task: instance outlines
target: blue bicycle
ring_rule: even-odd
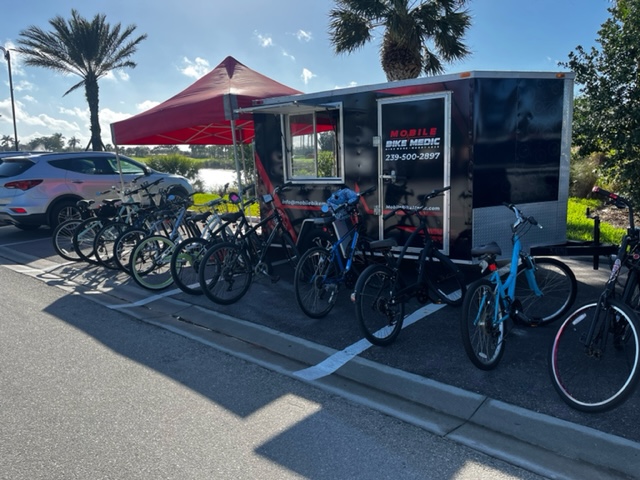
[[[505,330],[505,321],[510,319],[515,323],[530,326],[536,326],[548,324],[558,319],[567,312],[575,300],[577,288],[576,277],[566,264],[554,258],[535,258],[522,251],[521,236],[534,226],[542,228],[533,216],[526,217],[514,204],[504,204],[514,212],[516,219],[512,226],[513,251],[510,265],[498,269],[496,258],[502,254],[498,244],[494,242],[472,249],[471,253],[473,257],[479,257],[482,272],[489,271],[489,276],[479,279],[470,285],[464,300],[461,321],[461,329],[463,344],[468,357],[476,367],[485,370],[493,369],[499,364],[504,352]]]
[[[363,223],[358,208],[359,199],[374,191],[376,187],[372,187],[363,192],[357,193],[345,188],[336,193],[326,202],[333,215],[314,219],[318,226],[334,225],[336,239],[330,247],[312,247],[301,257],[295,271],[294,284],[297,303],[305,314],[312,318],[321,318],[327,315],[336,303],[341,285],[353,287],[358,275],[372,260],[376,252],[388,254],[395,241],[389,240],[368,241],[363,234]]]

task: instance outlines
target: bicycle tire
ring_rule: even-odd
[[[82,219],[70,219],[57,225],[52,234],[53,247],[57,254],[66,260],[78,262],[78,261],[82,260],[75,250],[73,244],[73,236],[76,229],[82,222]]]
[[[224,242],[213,246],[206,251],[200,265],[199,274],[200,287],[207,298],[217,304],[227,305],[237,302],[246,294],[251,284],[253,276],[252,264],[245,250],[234,243]]]
[[[504,353],[504,322],[493,325],[495,302],[498,301],[495,284],[487,279],[479,279],[470,285],[465,295],[462,309],[461,326],[462,342],[466,353],[471,362],[478,368],[484,370],[492,370],[498,365]]]
[[[106,223],[103,219],[97,218],[90,218],[85,220],[78,226],[74,232],[73,239],[74,250],[81,260],[93,264],[97,264],[97,261],[94,256],[95,251],[94,246],[95,238],[98,232]]]
[[[175,245],[173,241],[166,237],[161,235],[154,235],[147,237],[140,241],[133,251],[130,258],[130,272],[131,276],[138,285],[149,290],[162,290],[172,285],[174,281],[170,269],[170,261]]]
[[[192,237],[181,242],[176,246],[171,259],[171,273],[174,279],[175,284],[184,292],[191,295],[201,295],[203,294],[199,281],[199,272],[200,264],[207,250],[211,247],[213,243],[202,238]]]
[[[105,225],[96,235],[94,242],[94,256],[99,264],[106,268],[115,270],[119,269],[119,265],[115,262],[114,245],[116,240],[130,225],[124,222],[117,221]]]
[[[384,265],[371,265],[364,270],[357,280],[354,293],[356,317],[361,330],[368,341],[377,346],[387,346],[394,342],[401,331],[404,319],[404,302],[395,303],[394,292],[396,291],[398,279],[396,273],[390,268]]]
[[[129,228],[122,233],[116,240],[114,243],[114,260],[116,264],[123,271],[130,274],[130,260],[131,254],[139,242],[150,234],[147,230],[138,228]]]
[[[312,247],[303,254],[296,268],[294,276],[294,285],[296,300],[300,308],[306,316],[317,319],[325,317],[336,304],[340,281],[340,276],[335,264],[331,259],[331,252],[321,247]]]
[[[515,298],[520,302],[519,308],[524,315],[516,316],[517,321],[530,325],[544,325],[556,321],[568,312],[575,300],[577,292],[577,282],[574,274],[570,268],[563,262],[553,258],[534,258],[535,268],[534,277],[542,296],[537,296],[529,287],[524,271],[519,273],[516,280]]]
[[[430,288],[442,302],[452,306],[461,306],[467,289],[463,275],[457,266],[452,262],[450,258],[437,250],[433,250],[428,257],[426,268],[426,281]]]
[[[565,403],[577,410],[594,413],[608,411],[623,403],[636,389],[640,376],[639,362],[640,358],[640,324],[634,312],[628,305],[616,300],[609,300],[607,306],[599,309],[598,319],[594,318],[598,306],[597,302],[584,305],[570,314],[560,327],[555,337],[551,348],[549,368],[551,379],[555,389]],[[585,346],[584,340],[592,321],[600,322],[607,321],[608,325],[605,344],[598,349]]]

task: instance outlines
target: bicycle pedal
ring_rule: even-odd
[[[278,275],[273,275],[271,276],[270,277],[271,283],[277,283],[280,279],[281,277]]]

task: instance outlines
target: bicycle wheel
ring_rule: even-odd
[[[119,267],[115,261],[114,246],[116,239],[130,226],[126,223],[122,222],[114,222],[104,226],[97,234],[94,243],[94,255],[98,263],[103,266],[110,269],[118,269]]]
[[[80,261],[81,257],[78,255],[73,246],[73,236],[76,229],[83,221],[80,219],[70,219],[57,225],[52,234],[53,247],[58,255],[67,260],[74,261]]]
[[[171,259],[171,273],[175,283],[184,292],[193,295],[200,295],[203,293],[199,283],[199,269],[201,261],[206,251],[211,247],[212,243],[202,238],[197,238],[193,237],[185,240],[176,246]]]
[[[130,260],[130,273],[135,282],[142,287],[151,290],[161,290],[170,286],[173,282],[170,269],[170,261],[175,245],[171,240],[166,237],[157,235],[147,237],[138,243],[131,255]]]
[[[206,296],[215,303],[226,305],[236,302],[246,294],[251,284],[253,272],[251,262],[244,249],[232,243],[226,242],[212,246],[204,254],[198,271],[200,287]]]
[[[98,232],[106,223],[103,219],[97,218],[90,218],[83,221],[76,229],[73,236],[73,242],[74,250],[79,257],[86,262],[95,264],[97,261],[94,255],[95,251],[94,246],[95,239]]]
[[[468,357],[475,366],[483,370],[491,370],[498,365],[504,353],[504,323],[500,322],[494,326],[495,302],[500,300],[496,297],[495,285],[487,279],[481,279],[471,284],[464,298],[461,320],[461,329],[463,345]]]
[[[428,265],[426,265],[426,281],[429,286],[441,301],[449,305],[458,306],[462,304],[467,289],[464,277],[457,266],[451,260],[451,259],[436,249],[428,257]]]
[[[404,302],[395,303],[395,294],[397,283],[397,277],[394,271],[385,265],[370,265],[359,277],[355,287],[354,295],[356,310],[356,317],[363,333],[369,342],[375,345],[384,346],[391,344],[398,336],[402,328],[404,317]]]
[[[639,336],[640,326],[634,312],[626,305],[615,300],[610,300],[608,305],[602,305],[598,310],[598,303],[587,304],[574,311],[563,323],[555,336],[551,351],[549,368],[553,385],[560,396],[567,404],[576,409],[587,412],[601,412],[609,410],[624,402],[635,389],[639,379]],[[595,322],[595,330],[594,339],[590,345],[585,345],[585,339],[593,322]]]
[[[130,260],[131,254],[139,242],[150,234],[147,230],[136,228],[129,228],[122,233],[115,241],[113,246],[114,252],[114,260],[120,269],[130,274]]]
[[[296,300],[302,311],[311,318],[321,318],[327,315],[336,303],[341,275],[331,257],[331,252],[321,247],[311,247],[300,259],[294,275],[294,283]]]
[[[536,283],[543,296],[538,296],[531,289],[527,280],[526,269],[519,273],[516,282],[515,298],[520,302],[519,310],[525,315],[516,317],[518,320],[530,325],[541,325],[550,323],[560,318],[569,310],[576,298],[577,286],[575,275],[567,265],[560,261],[552,258],[534,258],[535,267],[534,274]]]

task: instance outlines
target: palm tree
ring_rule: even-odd
[[[91,20],[81,17],[76,9],[72,9],[71,18],[68,22],[59,15],[49,21],[53,31],[47,32],[36,26],[31,26],[20,32],[18,52],[25,55],[25,65],[49,68],[59,72],[74,74],[82,78],[80,82],[71,87],[63,96],[83,86],[90,113],[91,143],[93,150],[103,150],[99,120],[99,95],[98,80],[113,70],[129,67],[134,68],[137,64],[129,59],[135,52],[139,43],[146,38],[147,34],[134,38],[130,38],[136,27],[132,24],[123,30],[120,23],[113,26],[106,22],[105,14],[98,14]]]
[[[68,148],[72,151],[75,151],[78,144],[79,144],[79,140],[74,136],[73,136],[67,140],[67,144]]]
[[[3,151],[7,151],[11,150],[10,146],[12,145],[14,140],[11,136],[7,135],[3,135],[0,140],[0,147],[1,147]]]
[[[423,72],[428,75],[442,73],[444,69],[442,63],[462,59],[470,53],[462,39],[471,22],[469,12],[463,8],[468,0],[336,0],[336,7],[330,11],[330,40],[336,53],[350,53],[362,47],[374,38],[374,30],[378,28],[383,30],[380,51],[382,67],[389,81],[416,78]]]

